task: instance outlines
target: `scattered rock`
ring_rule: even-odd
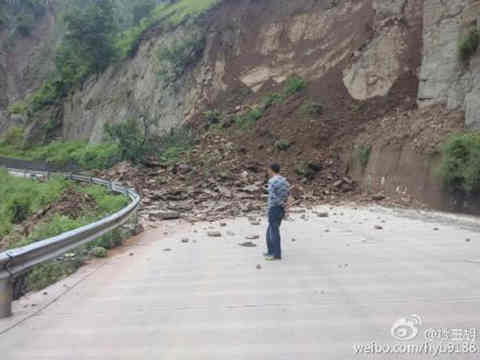
[[[224,222],[223,222],[219,224],[221,225],[219,226],[223,227],[226,227],[228,225]]]
[[[134,253],[130,253],[129,256],[134,256]]]
[[[320,218],[325,218],[329,217],[329,213],[327,212],[319,212],[315,214]]]
[[[189,241],[189,239],[188,238],[184,238],[180,241],[183,243],[188,243]]]
[[[472,239],[468,238],[464,241],[469,242],[471,242],[471,240]]]
[[[254,247],[258,246],[254,243],[249,241],[247,242],[239,243],[239,246],[246,247]]]
[[[296,242],[296,239],[294,238],[291,239],[292,242]]]
[[[256,240],[260,238],[260,236],[258,235],[249,235],[251,236],[246,236],[246,239],[249,240]]]
[[[164,252],[169,252],[173,250],[169,248],[168,248],[163,249]]]
[[[383,227],[378,225],[376,225],[375,224],[374,229],[379,230],[383,230]]]
[[[432,230],[436,231],[439,231],[439,228],[436,227]]]
[[[151,220],[159,219],[164,220],[173,220],[178,219],[180,218],[180,214],[178,212],[174,211],[156,210],[158,211],[151,211],[148,215]]]
[[[217,231],[208,231],[207,234],[209,237],[220,237],[222,236],[221,232]]]
[[[375,201],[381,201],[385,199],[386,198],[384,194],[378,193],[380,194],[376,194],[372,196],[372,200]]]
[[[258,270],[262,269],[261,265],[259,264],[257,264],[256,269]]]

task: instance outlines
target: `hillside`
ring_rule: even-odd
[[[52,139],[81,140],[96,143],[103,142],[105,124],[119,124],[146,116],[157,119],[156,133],[186,124],[202,135],[198,149],[210,149],[209,155],[213,155],[211,136],[202,136],[207,128],[219,138],[216,143],[219,148],[231,142],[233,151],[222,159],[232,165],[224,165],[238,175],[253,162],[261,179],[261,168],[273,159],[279,159],[294,182],[304,187],[303,192],[314,198],[330,200],[324,189],[342,194],[360,189],[369,193],[382,192],[410,205],[416,199],[438,208],[463,207],[464,203],[445,191],[437,174],[442,145],[453,132],[478,129],[478,90],[475,79],[479,72],[477,19],[480,14],[478,2],[471,0],[395,0],[390,2],[349,0],[250,0],[196,1],[181,0],[159,5],[140,24],[121,27],[115,43],[121,54],[112,64],[73,87],[61,98],[34,111],[6,111],[39,85],[52,66],[54,50],[45,51],[46,60],[41,65],[25,49],[29,42],[52,44],[47,40],[56,24],[59,1],[51,3],[35,25],[39,30],[16,42],[12,49],[7,50],[7,59],[28,58],[32,66],[3,62],[3,74],[24,74],[15,81],[23,86],[19,89],[3,84],[1,132],[12,126],[24,126],[26,139],[38,144]],[[29,76],[26,67],[34,69],[35,77]]]

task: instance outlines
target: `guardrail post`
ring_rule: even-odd
[[[12,281],[8,278],[4,279],[0,279],[0,319],[3,318],[8,317],[12,315],[12,309],[13,289],[13,285]]]

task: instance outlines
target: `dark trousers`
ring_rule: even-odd
[[[280,226],[283,219],[285,215],[285,211],[283,207],[279,206],[276,206],[269,209],[268,215],[269,225],[267,230],[266,239],[268,253],[276,258],[282,258],[281,247]]]

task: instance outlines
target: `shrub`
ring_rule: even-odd
[[[0,140],[0,145],[3,146],[7,147],[11,147],[15,149],[19,149],[23,147],[24,137],[24,129],[20,127],[10,127],[5,133],[3,137]]]
[[[372,149],[370,145],[361,145],[357,147],[356,146],[354,157],[358,162],[364,170],[367,166],[369,162]]]
[[[306,82],[303,78],[297,75],[291,75],[286,81],[284,87],[283,95],[286,97],[289,97],[297,93],[306,88],[307,83]]]
[[[39,291],[56,282],[72,274],[83,264],[84,260],[81,256],[76,256],[68,260],[55,260],[35,267],[26,277],[26,292],[31,291]]]
[[[474,54],[477,50],[480,42],[480,32],[476,29],[469,31],[467,36],[460,40],[458,47],[459,49],[459,55],[461,60],[465,62],[469,60]]]
[[[185,127],[181,127],[179,128],[173,128],[169,131],[160,136],[155,139],[155,145],[161,161],[165,163],[168,163],[177,161],[181,155],[189,150],[193,145],[195,141],[195,136],[191,128]]]
[[[291,145],[288,141],[284,140],[280,140],[276,142],[275,145],[276,148],[281,151],[285,151],[289,149]]]
[[[22,115],[27,113],[29,106],[26,102],[22,101],[20,101],[10,105],[7,109],[10,115],[16,114],[18,115]]]
[[[107,255],[108,254],[106,249],[103,247],[98,246],[94,248],[90,251],[90,254],[98,258],[105,258]]]
[[[263,98],[265,99],[263,99],[262,103],[265,110],[275,104],[279,104],[283,102],[284,101],[284,97],[279,93],[273,93]]]
[[[317,116],[322,115],[323,111],[323,107],[321,104],[312,102],[313,101],[305,101],[300,108],[300,112],[302,115],[311,116]]]
[[[442,160],[440,168],[440,173],[445,183],[450,189],[470,193],[476,192],[480,191],[480,133],[465,133],[451,136],[446,142],[442,148]]]
[[[209,125],[216,124],[220,123],[222,120],[222,115],[219,111],[213,110],[202,113],[205,119],[206,119]]]
[[[10,221],[15,224],[18,224],[26,220],[31,213],[32,201],[30,194],[18,193],[12,198],[8,201],[6,208],[8,213],[10,217]]]
[[[264,114],[264,110],[261,108],[253,108],[244,114],[236,117],[236,122],[239,127],[243,129],[249,128],[249,127],[254,125],[258,120],[262,118]]]

